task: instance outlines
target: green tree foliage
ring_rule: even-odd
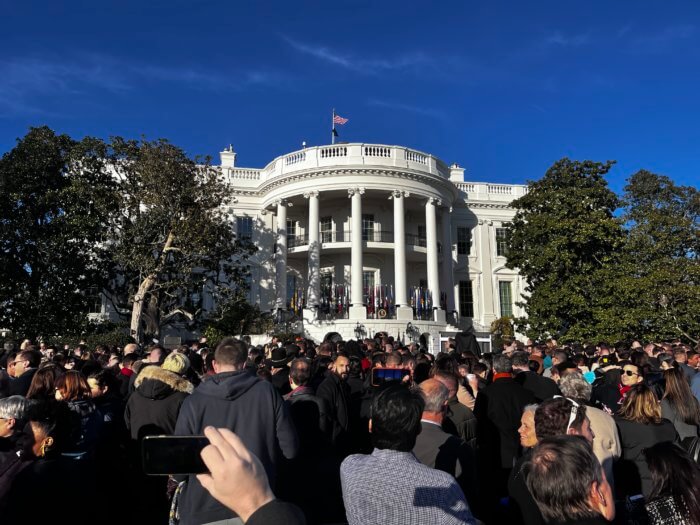
[[[624,305],[619,305],[618,310],[632,309],[638,333],[648,337],[666,339],[682,337],[695,340],[700,332],[700,228],[700,193],[696,188],[676,185],[668,177],[641,170],[632,176],[624,190],[624,220],[629,232],[627,245],[623,255],[622,275],[611,284],[617,285],[616,295],[621,296],[626,293],[628,298]]]
[[[0,326],[29,337],[65,333],[83,326],[92,298],[87,291],[99,292],[109,277],[110,267],[106,245],[102,241],[110,235],[110,222],[116,210],[115,183],[107,168],[105,146],[102,141],[92,138],[76,141],[65,135],[57,135],[47,127],[34,128],[0,159],[0,193],[4,201],[0,211]]]
[[[209,159],[191,159],[180,149],[164,140],[151,141],[116,138],[111,141],[111,159],[118,180],[121,197],[121,213],[113,246],[121,277],[117,282],[122,286],[114,295],[126,298],[131,308],[130,335],[141,341],[144,335],[157,337],[165,325],[177,322],[186,324],[188,328],[196,328],[204,316],[202,305],[204,294],[211,294],[217,303],[227,303],[231,297],[241,297],[245,290],[248,274],[247,257],[255,251],[250,241],[237,241],[231,227],[231,219],[226,213],[230,190],[223,181],[220,170],[211,166]]]
[[[556,335],[561,341],[599,338],[596,311],[605,310],[609,297],[599,294],[601,273],[616,266],[625,238],[621,222],[613,216],[619,202],[617,197],[607,186],[604,176],[612,166],[612,162],[573,161],[565,158],[555,163],[539,181],[530,183],[528,193],[511,204],[518,210],[508,229],[508,268],[517,268],[526,280],[526,301],[521,303],[527,314],[527,319],[516,319],[517,330],[535,339]]]

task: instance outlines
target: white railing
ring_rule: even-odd
[[[364,156],[375,157],[380,157],[391,158],[391,148],[383,146],[364,146]]]
[[[419,152],[407,149],[405,153],[406,155],[406,160],[426,165],[428,164],[427,159],[428,159],[427,155],[423,154]]]
[[[348,148],[345,146],[332,146],[328,147],[320,148],[320,154],[321,158],[346,157]]]
[[[513,195],[513,185],[497,185],[489,184],[487,190],[489,194],[506,195]]]
[[[456,185],[460,190],[466,193],[475,193],[476,191],[476,185],[472,183],[457,182]]]
[[[235,168],[229,171],[229,178],[233,180],[260,180],[260,170],[253,169],[239,168]]]
[[[293,165],[302,162],[306,160],[306,151],[297,152],[289,155],[285,158],[285,166]]]

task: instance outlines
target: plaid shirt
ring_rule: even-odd
[[[376,448],[371,455],[352,455],[343,461],[340,469],[343,495],[349,525],[413,525],[436,524],[452,525],[476,523],[460,487],[452,476],[421,464],[412,453]]]

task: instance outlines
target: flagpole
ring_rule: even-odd
[[[332,145],[335,144],[335,134],[334,130],[335,122],[335,110],[333,107],[332,114],[332,129],[331,133],[332,137]]]

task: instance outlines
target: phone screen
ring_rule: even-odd
[[[404,377],[411,375],[409,369],[398,369],[378,368],[374,368],[372,371],[372,375],[371,382],[372,386],[380,386],[385,383],[391,381],[403,381]]]
[[[209,444],[209,440],[204,436],[146,436],[142,442],[142,458],[144,473],[151,475],[166,475],[206,473],[208,470],[200,455],[202,449]]]

